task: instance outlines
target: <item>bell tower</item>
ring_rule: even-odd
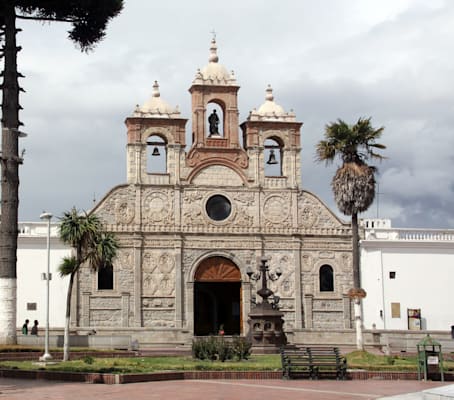
[[[237,97],[239,89],[233,71],[229,73],[225,67],[219,64],[216,42],[214,37],[211,42],[209,59],[209,63],[203,68],[198,70],[189,91],[192,99],[192,133],[193,143],[187,157],[187,165],[195,170],[211,165],[226,165],[243,175],[245,170],[248,166],[248,159],[247,154],[241,147],[239,141],[239,115]]]

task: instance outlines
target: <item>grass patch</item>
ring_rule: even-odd
[[[167,371],[201,370],[214,371],[267,371],[280,370],[281,366],[280,357],[276,355],[255,355],[248,360],[238,361],[206,361],[196,360],[189,356],[185,357],[168,356],[164,357],[107,358],[93,358],[63,362],[43,366],[30,361],[6,361],[0,362],[0,368],[16,368],[26,370],[31,370],[42,369],[54,371],[88,372],[123,373],[141,373]]]
[[[378,371],[417,371],[418,367],[416,355],[393,355],[389,356],[372,354],[364,351],[355,351],[346,355],[348,368],[351,369],[362,369]],[[454,371],[454,363],[449,356],[449,361],[443,361],[443,367],[445,371]]]
[[[111,373],[141,373],[173,371],[281,371],[281,361],[279,355],[253,355],[247,360],[240,361],[228,360],[224,362],[219,361],[197,360],[189,356],[132,357],[128,358],[99,358],[88,356],[82,359],[43,366],[31,361],[0,361],[0,368],[28,370],[38,370],[36,369],[55,371]],[[412,355],[397,355],[391,356],[377,355],[362,351],[355,351],[346,355],[348,368],[378,371],[417,371],[417,357]],[[454,371],[454,361],[450,360],[444,362],[444,371]]]

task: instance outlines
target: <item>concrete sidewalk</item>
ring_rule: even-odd
[[[450,384],[450,385],[433,388],[424,390],[421,392],[405,394],[406,395],[400,395],[381,398],[384,400],[443,400],[454,399],[454,385]]]
[[[279,398],[287,400],[355,400],[380,399],[390,395],[392,399],[413,399],[409,397],[395,397],[430,389],[454,386],[439,382],[397,381],[368,380],[364,381],[353,380],[347,381],[320,380],[318,381],[302,380],[287,381],[279,380],[193,380],[152,382],[121,385],[101,385],[81,383],[76,383],[0,378],[0,399],[20,399],[33,398],[33,400],[63,400],[68,399],[101,400],[105,399],[114,400],[122,400],[126,399],[143,400],[161,399],[172,400],[200,400],[204,399],[217,400],[262,400],[266,398]]]

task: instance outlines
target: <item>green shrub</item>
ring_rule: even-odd
[[[209,360],[213,361],[218,360],[222,362],[234,358],[239,361],[248,359],[251,353],[251,343],[244,338],[238,337],[234,337],[232,341],[229,341],[222,336],[212,336],[205,338],[201,338],[193,340],[192,347],[192,354],[194,358],[202,360]]]
[[[224,361],[232,359],[233,355],[233,350],[232,346],[229,342],[225,341],[223,337],[221,336],[217,341],[217,356],[219,361],[224,362]]]
[[[235,359],[239,361],[243,360],[247,360],[250,356],[251,355],[251,351],[252,343],[245,338],[237,336],[236,335],[233,339],[233,344],[232,342],[233,349],[233,353],[235,357]]]
[[[394,357],[390,356],[386,356],[385,360],[387,365],[394,365],[396,360]]]
[[[89,365],[93,364],[95,360],[94,359],[94,358],[88,355],[84,357],[83,360],[84,363]]]

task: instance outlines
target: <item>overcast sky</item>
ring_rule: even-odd
[[[125,9],[109,26],[106,38],[88,55],[77,50],[67,38],[68,26],[60,23],[46,24],[18,21],[23,30],[18,36],[18,42],[23,48],[19,55],[19,70],[27,77],[20,81],[27,93],[21,95],[23,129],[29,136],[21,141],[20,148],[26,148],[25,161],[20,171],[20,221],[36,221],[43,209],[58,216],[70,208],[89,209],[113,187],[126,181],[125,151],[126,139],[125,118],[130,116],[136,104],[142,104],[151,96],[153,81],[158,79],[162,98],[174,106],[179,105],[183,117],[190,119],[190,96],[188,90],[197,70],[207,64],[212,30],[217,32],[219,63],[234,71],[241,88],[239,92],[240,122],[245,120],[249,111],[263,103],[267,85],[272,84],[276,102],[287,110],[294,109],[298,121],[302,121],[302,188],[312,191],[337,213],[330,186],[331,179],[338,165],[327,166],[314,162],[315,145],[323,136],[325,124],[340,118],[352,124],[360,117],[372,117],[372,125],[386,127],[381,142],[387,146],[385,153],[388,159],[379,164],[379,206],[376,202],[363,217],[391,218],[395,227],[454,228],[454,177],[452,171],[454,160],[454,1],[422,0],[286,0],[274,1],[232,0],[225,2],[199,0],[163,2],[144,0],[125,0]]]

